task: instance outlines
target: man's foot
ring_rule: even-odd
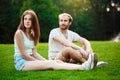
[[[92,53],[93,57],[94,55],[94,60],[93,67],[91,68],[95,68],[97,66],[98,58],[96,54]]]
[[[99,62],[97,62],[97,67],[107,66],[109,64],[107,62],[101,61]]]
[[[87,70],[89,70],[95,68],[97,63],[98,59],[96,54],[92,53],[91,55],[90,53],[88,60],[81,65]]]

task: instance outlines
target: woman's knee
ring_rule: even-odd
[[[49,64],[49,69],[54,70],[56,70],[59,64],[62,64],[64,62],[57,60],[51,60],[50,62],[49,60],[48,66]]]

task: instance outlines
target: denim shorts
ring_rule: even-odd
[[[27,61],[27,59],[26,61],[23,57],[19,56],[14,56],[14,62],[16,70],[20,70],[18,71],[22,70],[25,65]]]

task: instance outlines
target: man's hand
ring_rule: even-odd
[[[81,50],[79,50],[83,57],[86,58],[87,58],[89,54],[82,48],[79,49]]]
[[[93,53],[92,48],[90,48],[86,50],[86,53],[89,54]]]

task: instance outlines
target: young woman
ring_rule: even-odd
[[[14,50],[15,48],[14,61],[16,70],[45,70],[49,69],[56,70],[60,69],[71,70],[89,70],[94,68],[95,62],[95,58],[94,54],[91,54],[86,62],[85,62],[81,65],[77,64],[73,64],[67,63],[57,60],[47,60],[44,58],[38,53],[37,52],[36,47],[39,42],[40,32],[40,28],[38,20],[36,13],[32,10],[29,9],[29,10],[24,11],[21,17],[21,20],[17,30],[15,33],[14,38]]]

